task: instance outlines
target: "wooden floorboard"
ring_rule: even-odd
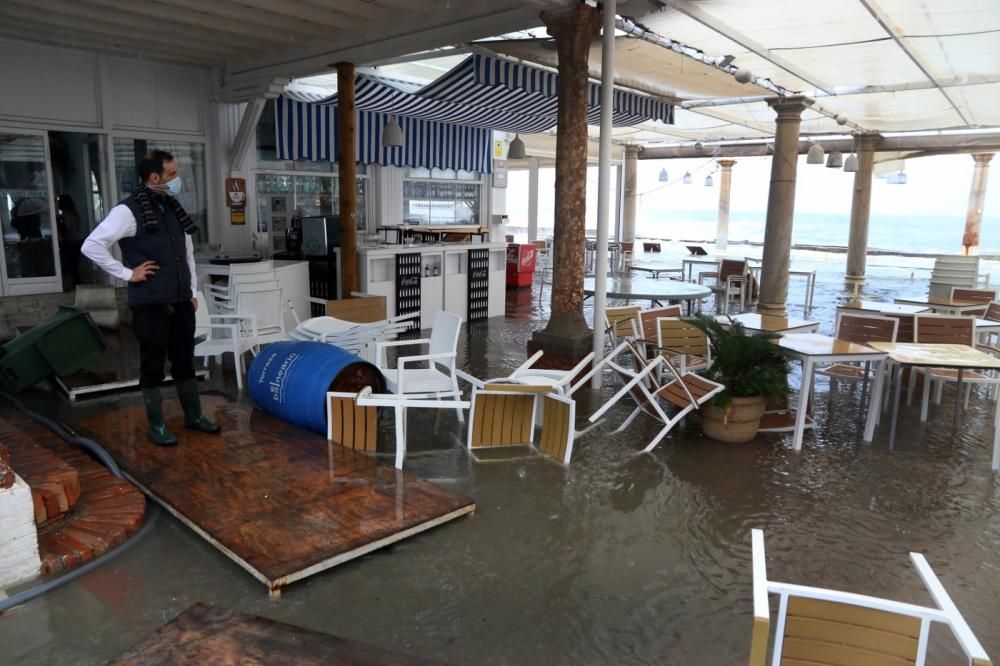
[[[375,666],[413,666],[433,663],[364,644],[259,617],[240,614],[204,604],[198,603],[111,662],[112,666],[147,666],[225,664],[281,666],[313,666],[324,665],[341,666],[365,664]]]
[[[141,405],[115,407],[84,418],[75,428],[105,446],[133,482],[164,507],[273,590],[297,580],[472,511],[476,508],[472,499],[438,487],[359,452],[347,449],[249,406],[221,396],[203,396],[203,411],[222,426],[222,435],[211,435],[183,429],[181,412],[175,400],[163,402],[167,423],[181,442],[177,447],[160,448],[146,441],[146,417]]]

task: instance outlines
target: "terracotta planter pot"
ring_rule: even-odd
[[[710,438],[729,443],[741,443],[750,441],[756,436],[760,419],[765,409],[765,399],[761,396],[745,398],[733,398],[731,403],[727,409],[722,409],[710,404],[705,405],[700,409],[703,432]]]

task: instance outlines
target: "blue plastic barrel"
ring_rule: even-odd
[[[251,364],[248,375],[248,392],[254,403],[272,415],[325,436],[327,432],[325,396],[328,391],[356,392],[369,385],[376,392],[382,392],[384,385],[382,375],[374,365],[353,354],[335,346],[317,342],[291,341],[274,343],[266,346]]]

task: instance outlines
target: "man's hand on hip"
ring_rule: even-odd
[[[191,298],[191,303],[194,311],[197,311],[198,307],[198,299],[194,297]]]
[[[136,283],[143,282],[155,275],[158,270],[158,266],[153,260],[149,260],[132,269],[132,274],[128,282]]]

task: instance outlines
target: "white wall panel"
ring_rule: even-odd
[[[64,123],[76,125],[97,126],[100,122],[98,98],[96,55],[90,53],[40,46],[12,40],[0,40],[0,108],[0,117],[16,120],[43,123]]]
[[[179,132],[201,135],[205,133],[204,108],[207,103],[207,94],[204,70],[116,58],[108,58],[108,70],[111,105],[110,113],[113,129],[143,129],[168,132]]]

